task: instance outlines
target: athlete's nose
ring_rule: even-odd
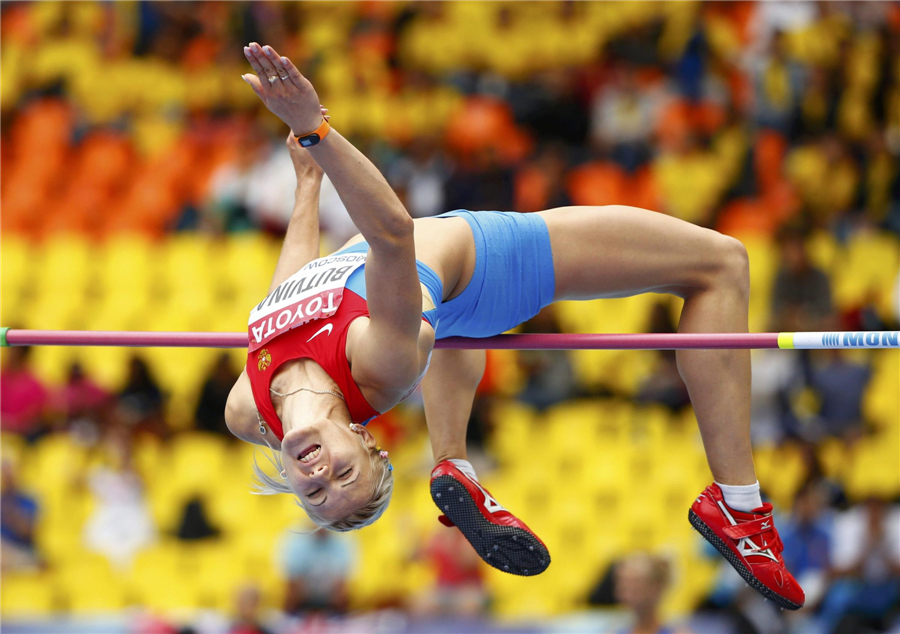
[[[314,466],[308,473],[309,477],[318,479],[324,477],[327,473],[327,464],[323,463]]]

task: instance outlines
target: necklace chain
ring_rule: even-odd
[[[301,391],[306,391],[317,394],[329,394],[337,397],[341,399],[341,400],[345,400],[343,396],[339,393],[329,390],[316,390],[309,388],[301,387],[293,391],[283,394],[276,391],[270,388],[270,392],[275,395],[281,397],[286,397],[297,393]]]
[[[270,392],[275,395],[281,397],[286,397],[297,393],[301,391],[306,391],[317,394],[329,394],[337,397],[343,401],[345,400],[344,396],[339,393],[329,390],[324,390],[320,391],[309,388],[302,387],[287,393],[281,393],[270,388]],[[257,416],[259,424],[259,430],[261,434],[266,435],[266,428],[265,423],[260,414],[257,410]]]

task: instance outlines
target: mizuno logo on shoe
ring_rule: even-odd
[[[766,521],[761,524],[761,529],[770,529],[771,527],[771,523],[768,521]]]
[[[777,562],[777,557],[772,553],[770,549],[765,549],[757,545],[754,541],[749,538],[742,538],[737,541],[736,547],[738,551],[745,559],[749,556],[760,556],[765,557]],[[722,502],[717,501],[717,504],[732,526],[736,526],[738,524]]]

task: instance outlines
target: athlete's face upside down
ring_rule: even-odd
[[[384,474],[373,457],[376,442],[372,434],[360,425],[351,425],[342,420],[321,418],[294,428],[287,432],[282,443],[281,456],[286,480],[307,511],[328,523],[353,515],[372,500],[373,494]]]

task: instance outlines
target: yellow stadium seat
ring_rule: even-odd
[[[98,268],[98,291],[117,305],[146,304],[153,292],[157,277],[160,259],[157,254],[157,249],[148,238],[135,234],[109,236],[97,250]]]
[[[217,608],[227,613],[233,608],[235,592],[247,578],[247,563],[243,558],[238,556],[234,544],[222,539],[218,539],[196,544],[189,544],[182,547],[185,564],[185,574],[194,578],[200,590],[199,600],[202,605]]]
[[[897,388],[900,383],[900,350],[879,350],[873,353],[872,363],[874,372],[864,397],[863,410],[865,419],[873,424],[879,431],[900,430],[900,392]]]
[[[248,292],[255,297],[251,302],[259,302],[265,295],[271,282],[280,251],[281,245],[264,234],[255,232],[246,232],[229,236],[221,246],[221,254],[215,264],[219,276],[240,293]]]
[[[79,348],[74,356],[81,363],[85,373],[105,389],[114,392],[119,392],[124,387],[127,380],[130,358],[135,353],[132,349],[121,347],[96,346]],[[121,328],[112,326],[107,322],[97,328],[90,324],[86,329],[93,330],[117,330]]]
[[[57,591],[50,575],[39,573],[9,573],[3,575],[2,584],[2,593],[0,593],[0,613],[4,619],[44,617],[49,616],[58,606],[58,600]]]
[[[85,446],[74,441],[68,433],[55,433],[44,437],[34,446],[28,464],[21,465],[23,482],[37,490],[44,491],[67,489],[73,485],[79,476],[83,474],[89,459],[89,452]]]
[[[898,272],[900,268],[900,249],[895,238],[882,234],[861,234],[852,238],[846,247],[839,255],[835,264],[833,283],[834,301],[838,307],[848,309],[854,308],[865,304],[871,296],[879,297],[886,294],[888,304],[895,289]]]
[[[773,504],[783,510],[791,509],[793,497],[801,485],[807,471],[801,449],[793,444],[784,444],[778,447],[760,447],[754,449],[754,458],[759,479],[764,485],[765,491],[772,500]]]
[[[82,296],[92,285],[96,260],[94,256],[94,246],[83,237],[71,235],[58,235],[47,238],[42,245],[42,257],[37,262],[37,283],[41,285],[43,292]]]
[[[27,287],[35,275],[35,263],[38,247],[25,238],[5,233],[0,241],[0,288],[2,288],[3,308],[4,313],[12,307],[7,303],[19,301],[22,294],[22,290]],[[4,316],[4,323],[10,323]]]
[[[24,457],[28,452],[28,447],[23,437],[16,434],[6,433],[0,433],[0,456],[4,462],[9,461],[15,468],[22,464]]]
[[[766,331],[769,327],[770,311],[770,299],[775,278],[779,266],[777,248],[771,241],[755,236],[738,236],[746,247],[749,259],[751,301],[749,318],[750,332]]]
[[[122,579],[112,570],[108,561],[101,555],[84,553],[70,559],[58,570],[56,577],[60,590],[62,601],[72,613],[85,615],[119,611],[126,606],[127,598]]]
[[[162,244],[161,253],[161,280],[169,293],[174,294],[180,302],[194,303],[204,307],[212,305],[212,300],[215,277],[219,273],[215,256],[214,244],[210,238],[199,234],[181,233],[167,238]]]
[[[193,490],[200,490],[208,488],[210,480],[229,470],[229,465],[225,463],[229,448],[229,441],[220,435],[207,432],[178,433],[173,439],[171,445],[171,461],[169,466],[172,476],[176,481],[178,486]]]
[[[873,496],[889,499],[900,493],[900,454],[896,451],[900,442],[900,433],[890,432],[874,436],[864,437],[852,448],[849,467],[844,482],[848,495],[853,501],[860,501]]]
[[[201,592],[196,581],[189,575],[184,574],[182,546],[174,541],[164,541],[137,554],[128,577],[127,584],[130,596],[138,606],[154,610],[167,611],[198,606]]]

